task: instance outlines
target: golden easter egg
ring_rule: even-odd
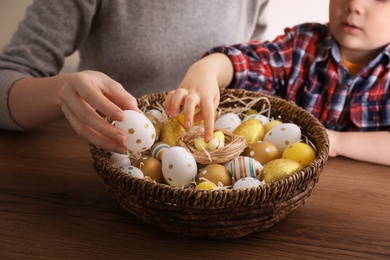
[[[277,147],[271,143],[269,142],[261,141],[249,145],[244,149],[243,154],[245,156],[250,157],[254,159],[264,165],[271,161],[275,159],[280,158],[280,153]]]
[[[259,120],[252,118],[241,123],[233,132],[234,134],[245,137],[248,143],[248,144],[252,144],[256,142],[260,141],[264,138],[265,132],[265,128],[264,126]]]
[[[220,183],[224,186],[228,186],[232,185],[232,178],[229,171],[223,166],[219,164],[210,164],[200,170],[199,175],[198,173],[197,178],[198,182],[209,181],[217,185]]]
[[[278,158],[280,159],[276,159],[269,162],[265,165],[261,174],[261,180],[264,180],[267,184],[272,182],[286,178],[302,170],[302,168],[301,164],[293,160],[289,159],[288,159]]]
[[[161,163],[156,159],[152,157],[148,156],[144,156],[134,162],[134,166],[140,169],[143,173],[145,177],[147,176],[159,183],[162,181],[163,177],[161,167]]]
[[[178,122],[177,119],[170,119],[163,127],[161,130],[159,141],[167,144],[172,147],[172,146],[176,146],[178,141],[183,134],[187,132],[183,125]]]

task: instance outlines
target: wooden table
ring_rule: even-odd
[[[268,230],[238,239],[228,240],[185,239],[179,238],[150,226],[123,210],[110,195],[93,167],[88,144],[77,136],[65,120],[59,120],[38,131],[23,133],[0,131],[0,259],[182,259],[201,259],[205,258],[218,259],[309,259],[313,258],[348,259],[390,259],[390,167],[360,162],[343,158],[329,159],[318,183],[307,202]]]

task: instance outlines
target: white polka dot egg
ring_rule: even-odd
[[[195,160],[192,154],[188,152],[184,147],[174,146],[167,150],[162,158],[162,171],[164,178],[169,185],[177,187],[181,187],[188,184],[192,182],[197,174],[197,165]]]
[[[121,121],[115,121],[114,125],[122,130],[127,134],[127,138],[124,144],[128,150],[135,152],[142,152],[147,150],[153,145],[155,141],[156,133],[155,129],[151,121],[144,115],[138,112],[131,110],[124,110],[124,119]]]
[[[263,139],[263,141],[268,142],[273,144],[277,147],[279,152],[282,154],[285,148],[292,144],[300,141],[301,139],[301,132],[300,128],[296,124],[290,123],[284,123],[274,127],[266,133],[266,134]]]

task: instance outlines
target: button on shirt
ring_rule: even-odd
[[[237,88],[277,95],[294,102],[314,115],[326,128],[339,131],[352,130],[370,131],[377,130],[390,130],[390,68],[389,57],[390,45],[383,49],[376,58],[352,76],[342,64],[338,44],[332,36],[327,24],[306,23],[286,29],[285,34],[278,37],[272,42],[262,42],[257,41],[229,46],[220,46],[212,49],[207,54],[219,52],[227,54],[232,62],[235,70],[234,78],[228,88]]]

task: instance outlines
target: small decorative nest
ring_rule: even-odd
[[[211,151],[205,150],[200,151],[196,149],[194,143],[194,139],[199,137],[203,137],[204,132],[200,129],[196,130],[192,130],[185,133],[179,140],[178,145],[183,147],[190,151],[198,163],[206,165],[208,164],[215,163],[222,164],[234,159],[236,157],[240,155],[247,146],[247,142],[245,138],[241,136],[236,135],[228,131],[222,129],[218,131],[220,131],[224,134],[225,138],[225,143],[223,148],[216,149]]]
[[[123,208],[140,219],[160,229],[178,236],[203,238],[222,239],[243,237],[252,233],[261,231],[269,228],[282,219],[290,212],[305,203],[318,181],[322,170],[328,158],[329,142],[324,126],[309,113],[292,102],[259,93],[242,90],[226,90],[221,91],[220,107],[227,109],[239,109],[247,105],[246,99],[260,98],[260,100],[252,103],[249,108],[260,111],[270,103],[272,107],[270,116],[294,123],[301,127],[302,133],[316,149],[317,153],[315,160],[300,171],[287,178],[254,188],[237,190],[229,189],[203,190],[179,188],[155,182],[148,178],[140,179],[124,173],[120,169],[113,166],[104,154],[102,149],[91,144],[90,149],[96,169],[109,191]],[[144,96],[138,99],[139,108],[150,109],[157,107],[164,102],[167,93],[158,93]]]

